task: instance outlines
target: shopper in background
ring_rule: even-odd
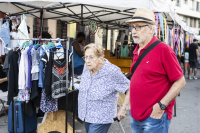
[[[169,126],[172,118],[173,108],[175,101],[176,96],[177,96],[185,84],[185,79],[181,68],[179,64],[176,56],[174,52],[169,45],[165,44],[164,42],[160,42],[157,46],[152,49],[142,60],[133,74],[130,85],[130,103],[131,107],[130,110],[130,117],[131,123],[132,133],[168,133]],[[138,44],[133,53],[133,63],[130,70],[131,72],[136,62],[141,55],[148,47],[152,46],[154,42],[158,41],[156,34],[157,30],[156,27],[155,16],[153,11],[148,9],[138,8],[135,13],[131,20],[125,22],[132,27],[132,35],[134,42]]]
[[[97,44],[89,44],[84,48],[85,54],[83,58],[85,61],[85,66],[81,78],[81,82],[79,87],[78,106],[78,115],[81,120],[84,121],[86,133],[107,133],[110,127],[113,122],[113,118],[117,116],[117,112],[118,92],[122,93],[122,94],[126,93],[125,101],[118,114],[118,119],[121,119],[125,117],[126,111],[129,106],[129,92],[130,82],[121,71],[120,68],[112,64],[104,58],[104,54],[103,47]]]
[[[189,60],[190,70],[190,74],[189,78],[191,81],[191,79],[197,80],[196,73],[197,75],[198,61],[198,48],[199,50],[198,45],[197,43],[199,42],[195,39],[194,38],[193,43],[190,44],[189,49]],[[192,78],[192,69],[194,69],[194,77]]]
[[[84,56],[82,48],[85,44],[83,44],[85,39],[85,34],[83,32],[79,32],[76,37],[76,39],[72,41],[70,45],[70,50],[72,45],[73,46],[73,50],[74,62],[74,74],[79,75],[81,75],[83,70],[84,64],[84,62],[82,58]]]
[[[185,67],[185,71],[184,69],[185,75],[187,70],[188,71],[187,75],[189,76],[189,68],[190,70],[189,61],[189,49],[187,47],[185,50],[185,58],[184,56],[185,62],[184,60],[185,64],[184,63]]]

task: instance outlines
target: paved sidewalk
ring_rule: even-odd
[[[200,79],[196,80],[188,80],[186,77],[186,85],[181,92],[179,97],[176,98],[177,108],[177,116],[172,119],[169,131],[169,133],[200,133],[200,86]],[[127,115],[127,117],[121,121],[126,133],[131,133],[131,129],[129,115]],[[118,124],[118,122],[116,122],[112,124],[110,129],[108,133],[121,133],[121,130]],[[77,133],[86,133],[84,127],[84,125],[77,122],[76,125],[76,129]],[[0,133],[8,133],[7,130],[7,124],[4,124],[0,123]],[[7,120],[7,116],[3,116],[5,117],[0,117],[0,121],[5,120]],[[198,77],[200,77],[200,70],[198,70]],[[71,121],[70,119],[70,123],[71,125]]]

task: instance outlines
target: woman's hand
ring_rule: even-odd
[[[7,77],[5,78],[0,79],[0,84],[7,81]]]
[[[120,120],[124,119],[127,112],[124,108],[121,107],[117,115],[118,119],[119,120]]]

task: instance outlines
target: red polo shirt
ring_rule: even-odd
[[[167,93],[175,81],[179,79],[183,76],[183,73],[180,66],[176,56],[170,46],[162,42],[162,43],[159,44],[146,55],[140,63],[133,75],[131,79],[130,88],[130,98],[131,110],[131,114],[134,119],[138,121],[142,121],[148,118],[151,114],[153,106],[161,100]],[[154,42],[158,40],[155,36],[153,38],[145,48],[141,49],[139,56],[137,54],[139,48],[139,44],[137,46],[133,53],[133,63],[130,69],[132,70],[133,66],[136,62],[138,58],[143,52],[149,46]],[[175,102],[175,100],[174,99],[167,107],[166,111],[168,115],[168,119],[172,119],[173,106]]]

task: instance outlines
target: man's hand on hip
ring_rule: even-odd
[[[165,110],[163,110],[161,109],[159,104],[157,102],[153,107],[152,113],[151,113],[150,117],[157,119],[161,119],[162,115],[163,115]]]

